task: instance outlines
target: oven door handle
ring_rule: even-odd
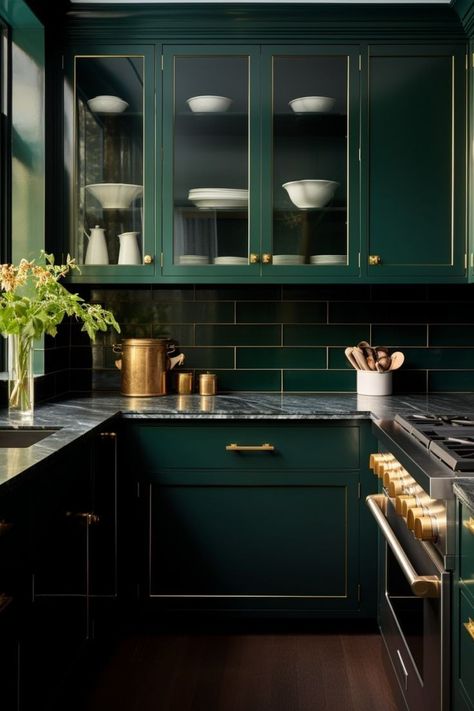
[[[409,584],[414,595],[424,598],[436,598],[440,596],[441,588],[441,580],[436,576],[422,576],[418,575],[404,551],[395,534],[388,522],[385,516],[387,498],[382,494],[369,495],[366,499],[366,503],[376,521],[402,570]]]

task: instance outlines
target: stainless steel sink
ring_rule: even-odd
[[[0,427],[0,448],[27,448],[56,432],[62,428],[39,428],[19,427],[21,428]]]

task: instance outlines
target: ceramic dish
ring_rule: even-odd
[[[346,255],[311,255],[310,258],[310,264],[347,264],[347,259]]]
[[[201,209],[212,209],[227,208],[248,207],[248,190],[241,189],[199,188],[189,190],[188,199],[197,207]]]
[[[85,186],[86,188],[102,206],[102,208],[109,208],[122,209],[130,207],[131,203],[143,193],[143,185],[112,183],[101,183],[99,184],[90,184]]]
[[[227,111],[230,107],[232,103],[232,99],[223,96],[213,95],[203,95],[189,98],[186,101],[191,111],[197,113],[218,113]]]
[[[304,264],[304,256],[296,254],[274,254],[271,262],[275,265],[297,265]]]
[[[320,96],[306,96],[293,99],[288,104],[295,113],[305,113],[309,112],[314,113],[322,113],[331,111],[334,107],[335,103],[335,99],[330,97]]]
[[[244,257],[232,256],[223,256],[219,257],[215,257],[213,260],[213,264],[228,265],[239,265],[248,264],[248,258]]]
[[[180,255],[178,258],[178,263],[181,265],[196,265],[209,264],[209,257],[206,255]]]
[[[294,205],[300,208],[318,208],[323,207],[330,201],[340,183],[329,180],[305,179],[302,180],[286,182],[282,186],[287,192]]]
[[[118,114],[124,112],[129,105],[126,101],[116,96],[108,95],[99,95],[87,101],[90,110],[96,113],[111,114]]]

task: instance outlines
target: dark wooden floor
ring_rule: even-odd
[[[308,633],[256,631],[247,628],[246,632],[206,630],[201,629],[190,633],[181,631],[158,633],[128,632],[116,643],[89,682],[81,687],[85,697],[82,701],[77,696],[74,710],[87,711],[394,711],[398,708],[382,662],[382,640],[375,630],[358,630],[347,633],[319,630]]]

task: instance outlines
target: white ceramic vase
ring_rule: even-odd
[[[120,242],[120,246],[118,260],[118,265],[137,265],[141,264],[141,259],[140,250],[138,244],[138,239],[139,232],[130,231],[132,232],[126,232],[118,235]]]

